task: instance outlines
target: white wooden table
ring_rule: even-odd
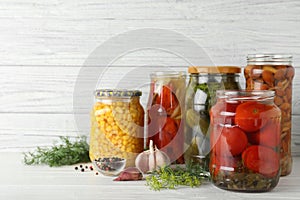
[[[174,190],[151,191],[145,184],[145,181],[117,182],[112,181],[113,178],[95,174],[95,171],[82,172],[74,170],[74,166],[68,166],[53,168],[46,166],[27,166],[22,163],[22,153],[0,153],[0,158],[1,162],[0,169],[0,199],[3,200],[64,200],[81,200],[120,199],[124,200],[129,199],[147,199],[151,200],[158,199],[162,199],[166,200],[171,199],[229,199],[233,200],[238,199],[300,199],[300,157],[294,157],[294,164],[292,174],[286,177],[282,177],[277,187],[271,191],[266,193],[246,193],[232,192],[219,189],[215,187],[210,183],[203,185],[198,188],[181,188]]]

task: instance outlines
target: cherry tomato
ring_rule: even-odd
[[[254,172],[259,173],[267,177],[274,177],[278,173],[280,165],[280,160],[279,156],[273,149],[266,147],[258,145],[254,145],[249,147],[243,152],[242,157],[243,162],[245,167],[246,167]]]
[[[215,147],[215,151],[216,155],[223,156],[235,156],[241,154],[246,147],[247,147],[248,141],[246,134],[239,128],[235,126],[232,126],[228,127],[224,127],[221,129],[221,133],[219,136],[216,141]]]
[[[265,126],[268,121],[268,120],[271,117],[267,115],[272,113],[266,111],[268,111],[275,107],[270,105],[264,104],[254,101],[251,101],[240,104],[236,109],[235,122],[241,129],[242,129],[246,132],[255,132]]]

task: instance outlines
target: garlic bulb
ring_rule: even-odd
[[[149,149],[141,153],[136,157],[135,164],[138,169],[142,172],[145,173],[154,171],[162,167],[170,164],[170,160],[168,156],[164,152],[160,151],[155,145],[155,149],[154,149],[152,140],[150,140]]]

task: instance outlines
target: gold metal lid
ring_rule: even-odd
[[[99,89],[95,91],[94,94],[97,97],[130,97],[141,96],[142,94],[143,93],[139,90],[134,90],[118,89]]]
[[[207,74],[228,74],[241,73],[241,67],[235,66],[191,66],[188,68],[188,72],[192,74],[206,73]]]

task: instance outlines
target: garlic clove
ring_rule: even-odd
[[[145,174],[146,173],[149,171],[149,162],[148,164],[149,156],[149,151],[145,151],[141,153],[136,157],[135,164],[135,166],[142,172]]]
[[[170,160],[166,153],[165,154],[162,150],[161,152],[155,145],[155,149],[156,165],[156,169],[157,169],[164,166],[170,165]]]
[[[151,140],[150,139],[149,150],[150,155],[149,153],[149,160],[148,158],[149,166],[148,164],[149,168],[149,171],[153,171],[156,170],[156,161],[155,154],[153,146],[153,141]]]

